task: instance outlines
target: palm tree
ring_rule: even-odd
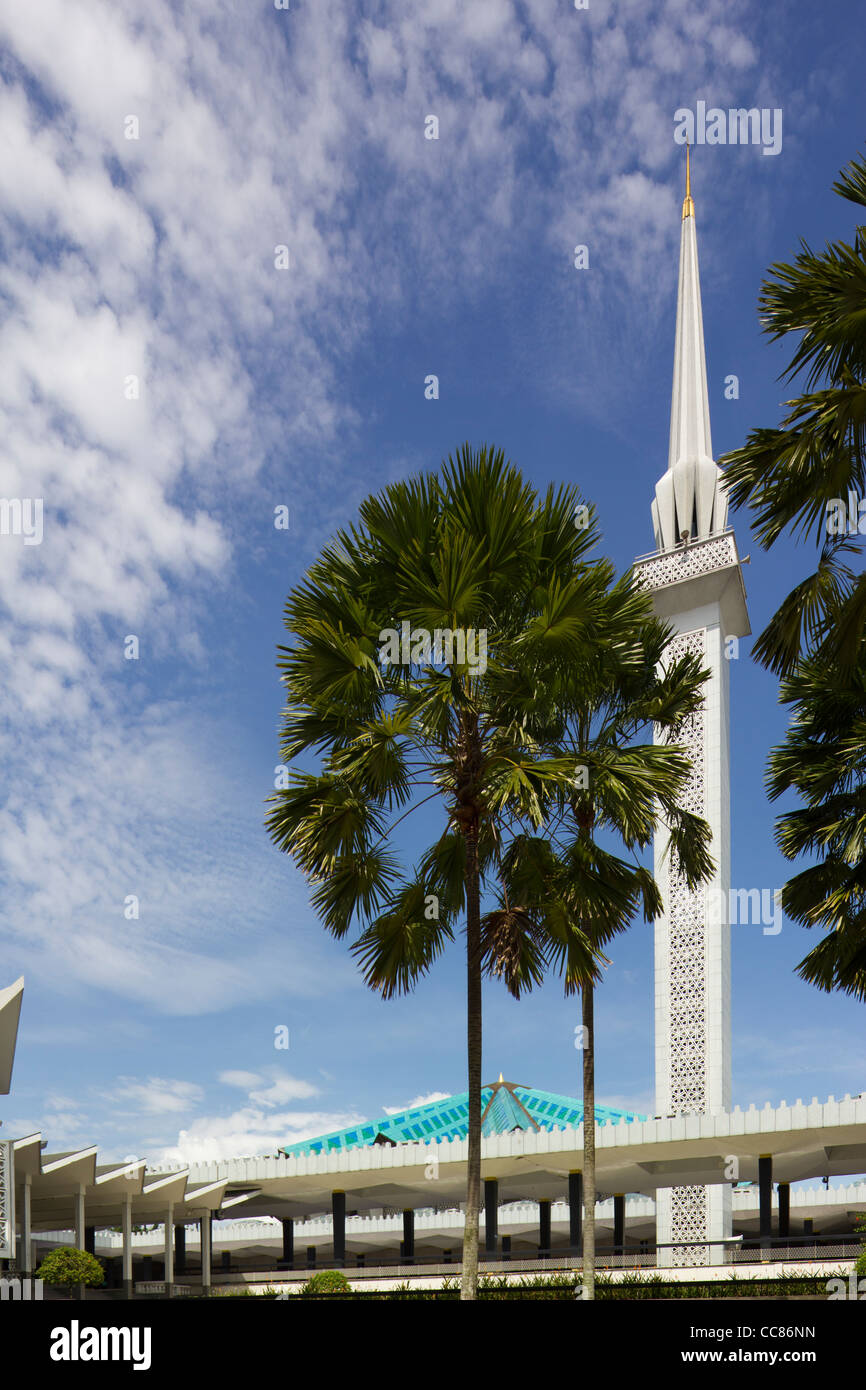
[[[804,392],[788,404],[789,413],[779,428],[753,430],[744,446],[720,459],[731,499],[736,506],[748,504],[754,513],[758,540],[768,551],[785,530],[803,536],[814,531],[820,552],[817,569],[789,594],[755,644],[755,652],[768,668],[787,675],[805,650],[818,650],[848,669],[856,662],[866,623],[866,574],[855,574],[842,559],[855,548],[847,534],[830,534],[835,501],[866,497],[866,226],[857,226],[853,244],[838,241],[816,254],[804,242],[793,264],[775,264],[762,287],[759,306],[764,331],[773,341],[793,335],[800,341],[782,379],[805,372]],[[833,190],[855,206],[866,207],[866,156],[859,156],[842,172]]]
[[[762,663],[782,676],[781,700],[792,708],[792,725],[785,743],[771,754],[767,782],[771,798],[791,789],[799,792],[804,806],[776,820],[776,839],[787,858],[816,854],[819,862],[787,882],[781,902],[789,916],[807,926],[822,925],[831,932],[801,963],[797,972],[823,989],[841,988],[864,997],[864,928],[863,833],[866,792],[862,751],[864,741],[863,688],[866,653],[866,573],[846,563],[866,529],[866,465],[866,227],[860,225],[851,244],[836,242],[817,254],[804,244],[793,265],[775,265],[760,298],[764,329],[774,340],[794,334],[799,343],[784,375],[789,379],[805,371],[804,389],[780,428],[754,430],[743,447],[722,459],[733,503],[752,507],[761,544],[768,550],[786,530],[802,537],[814,530],[820,554],[816,570],[789,593],[754,647]],[[859,156],[843,171],[833,189],[856,207],[866,207],[866,157]]]
[[[595,1172],[594,991],[607,961],[604,952],[611,939],[628,926],[638,910],[651,923],[663,909],[659,889],[648,868],[617,856],[599,842],[608,836],[631,854],[648,846],[661,822],[670,828],[669,850],[690,887],[695,887],[712,873],[710,826],[678,804],[692,766],[686,752],[673,742],[682,723],[701,704],[707,674],[692,655],[664,663],[670,630],[652,616],[651,599],[627,576],[608,592],[608,643],[591,670],[569,670],[548,692],[551,741],[571,754],[582,773],[571,785],[557,783],[548,817],[537,835],[516,835],[501,865],[499,905],[484,921],[485,968],[503,980],[515,998],[534,985],[551,966],[563,977],[566,994],[582,992],[584,1192],[583,1298],[595,1298]],[[667,743],[642,742],[654,725],[666,732]]]
[[[340,532],[287,599],[284,621],[293,639],[278,659],[287,692],[280,750],[286,763],[316,754],[315,770],[293,768],[286,786],[273,795],[267,826],[276,844],[292,856],[313,886],[312,900],[327,930],[340,939],[357,927],[353,949],[367,983],[386,997],[411,990],[453,938],[456,922],[465,915],[469,1116],[466,1213],[461,1299],[476,1297],[481,1176],[482,946],[481,897],[485,884],[517,832],[541,824],[553,790],[575,776],[575,760],[539,734],[539,710],[548,719],[548,689],[568,671],[587,672],[601,660],[609,628],[606,612],[609,566],[586,559],[598,536],[592,515],[587,526],[575,526],[576,489],[551,490],[540,500],[499,451],[465,447],[440,472],[393,484],[362,504],[359,525]],[[414,809],[433,800],[443,809],[443,831],[408,871],[402,871],[394,832]],[[470,655],[468,631],[478,642]]]
[[[782,683],[781,699],[792,707],[793,718],[783,745],[771,753],[768,784],[773,799],[792,789],[798,793],[804,805],[782,815],[777,822],[776,840],[788,860],[804,855],[818,856],[818,861],[792,878],[782,891],[782,906],[789,917],[807,927],[822,926],[830,931],[796,968],[801,977],[828,993],[837,989],[866,1001],[866,861],[864,857],[864,828],[866,824],[866,644],[862,644],[859,664],[848,674],[814,656],[801,661],[795,674]]]

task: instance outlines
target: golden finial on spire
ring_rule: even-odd
[[[682,215],[683,222],[688,216],[695,217],[695,212],[694,203],[691,195],[690,176],[690,148],[687,141],[686,189],[686,192],[683,204]]]
[[[504,1084],[503,1081],[503,1075],[500,1071],[499,1080],[499,1084]]]

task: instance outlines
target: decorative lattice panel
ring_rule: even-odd
[[[0,1141],[0,1258],[11,1259],[15,1257],[13,1156],[11,1141]]]
[[[686,1242],[691,1238],[698,1242],[706,1242],[708,1230],[708,1190],[702,1186],[680,1186],[671,1189],[671,1242]],[[672,1267],[693,1267],[705,1264],[707,1260],[707,1247],[700,1243],[693,1246],[681,1245],[672,1252]]]
[[[670,1100],[673,1113],[701,1114],[706,1108],[706,1055],[705,918],[703,889],[690,890],[678,870],[674,853],[669,858],[668,888],[670,1017]],[[675,740],[686,748],[693,767],[682,799],[684,808],[698,815],[705,814],[704,777],[704,718],[702,707],[683,722],[676,732]],[[675,637],[668,648],[671,657],[677,659],[689,653],[704,658],[704,635],[702,630]]]
[[[729,532],[665,552],[637,562],[635,569],[640,581],[648,587],[654,590],[739,563],[733,532]]]
[[[668,870],[670,1103],[673,1113],[698,1115],[707,1109],[706,1071],[707,1055],[706,945],[704,889],[690,890],[679,870],[675,854],[671,853]],[[681,802],[684,808],[698,815],[705,815],[704,715],[702,706],[678,727],[674,740],[685,747],[693,766]],[[707,1240],[707,1194],[704,1187],[674,1187],[671,1200],[671,1241]],[[674,660],[690,653],[703,662],[705,654],[704,631],[700,630],[674,637],[667,651]],[[673,1252],[674,1265],[700,1265],[707,1259],[705,1246],[685,1247]]]

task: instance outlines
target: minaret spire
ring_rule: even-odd
[[[691,195],[690,172],[690,147],[687,142],[686,149],[687,153],[686,166],[686,189],[682,212],[682,218],[683,222],[688,216],[694,218],[695,214],[694,202]]]
[[[656,498],[652,508],[657,547],[661,550],[671,549],[685,540],[703,539],[726,526],[727,506],[720,471],[713,461],[694,203],[691,193],[690,151],[687,145],[686,188],[682,214],[677,316],[668,469],[656,486]]]

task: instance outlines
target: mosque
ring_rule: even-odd
[[[829,1187],[830,1180],[866,1173],[866,1095],[731,1109],[730,936],[730,739],[728,642],[750,634],[742,567],[711,439],[695,216],[687,154],[686,194],[683,202],[669,456],[651,504],[656,548],[634,566],[672,630],[672,652],[696,654],[709,672],[703,706],[682,731],[693,765],[684,800],[711,826],[715,877],[700,890],[689,890],[657,837],[654,867],[665,907],[655,926],[655,1115],[596,1107],[599,1267],[664,1267],[678,1274],[824,1259],[834,1269],[859,1248],[853,1218],[866,1209],[866,1182]],[[137,1162],[101,1166],[95,1146],[72,1152],[47,1152],[40,1134],[0,1142],[0,1257],[26,1275],[51,1243],[74,1243],[107,1259],[110,1279],[130,1291],[134,1282],[168,1292],[177,1285],[302,1279],[317,1263],[370,1271],[445,1273],[460,1260],[467,1161],[468,1096],[464,1093],[285,1147],[275,1154],[173,1168]],[[583,1107],[578,1100],[500,1078],[482,1090],[483,1242],[489,1269],[573,1267],[579,1262],[582,1230]],[[0,1094],[9,1091],[23,981],[0,992]]]

